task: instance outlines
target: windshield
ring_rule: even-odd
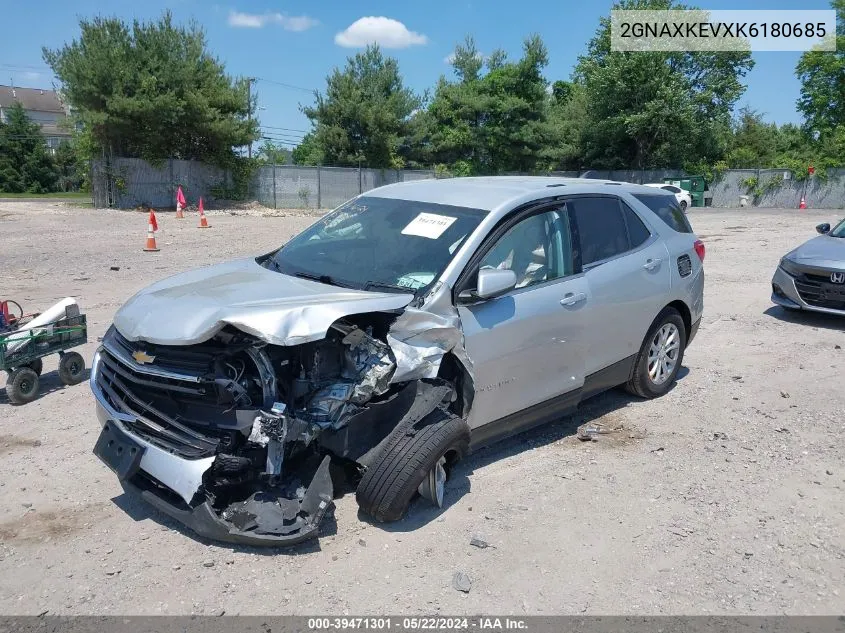
[[[845,220],[842,220],[829,234],[830,236],[841,238],[845,238]]]
[[[282,273],[310,278],[330,284],[379,291],[396,291],[415,292],[431,284],[442,272],[458,249],[486,215],[482,210],[398,199],[364,196],[350,201],[329,214],[297,236],[263,262],[266,267]]]

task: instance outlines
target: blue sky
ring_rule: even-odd
[[[418,91],[433,86],[440,75],[452,72],[444,60],[464,35],[473,34],[482,53],[501,47],[512,57],[519,57],[522,39],[529,33],[540,33],[550,50],[550,63],[545,72],[549,80],[568,78],[578,55],[583,52],[602,15],[608,13],[612,1],[524,0],[516,3],[499,0],[433,0],[414,2],[371,0],[355,2],[331,0],[319,2],[260,0],[211,0],[172,0],[168,3],[157,0],[46,0],[36,3],[0,0],[4,26],[0,47],[0,83],[14,82],[18,86],[49,87],[53,78],[41,59],[41,45],[55,48],[78,36],[78,19],[99,14],[124,18],[156,19],[169,6],[178,21],[196,20],[206,31],[210,48],[225,64],[230,73],[258,77],[259,117],[265,133],[294,144],[309,124],[298,108],[312,99],[305,89],[324,88],[326,75],[357,50],[355,46],[376,35],[395,47],[385,50],[398,59],[407,85]],[[763,112],[768,119],[781,123],[801,121],[794,107],[800,88],[793,71],[800,53],[768,52],[755,54],[756,66],[747,78],[748,89],[741,103]],[[711,0],[694,4],[707,9],[830,9],[829,0],[733,0]],[[358,21],[369,16],[377,19]]]

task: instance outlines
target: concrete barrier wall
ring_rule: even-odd
[[[213,191],[217,188],[231,187],[231,175],[225,170],[199,162],[173,159],[165,161],[160,166],[154,166],[142,159],[130,158],[116,158],[108,165],[103,161],[95,161],[92,166],[93,202],[96,207],[132,208],[143,205],[164,208],[175,207],[175,195],[177,187],[181,185],[190,205],[196,204],[200,196],[211,202],[213,198]]]
[[[213,201],[215,192],[230,190],[233,184],[231,174],[224,170],[194,161],[169,160],[156,167],[140,159],[116,158],[109,166],[103,161],[94,161],[92,168],[92,195],[95,207],[132,208],[143,205],[165,208],[175,207],[175,190],[181,184],[190,204],[195,204],[201,195],[209,202]],[[266,165],[258,169],[249,187],[248,196],[271,208],[333,208],[358,194],[387,184],[435,177],[434,170],[391,170],[324,167]],[[709,186],[712,207],[735,207],[740,205],[740,196],[747,195],[749,206],[797,208],[803,194],[808,206],[816,208],[845,208],[845,168],[828,169],[825,178],[815,177],[805,181],[796,181],[789,170],[777,169],[727,170]],[[677,178],[683,175],[681,170],[661,169],[657,170],[587,170],[563,172],[553,172],[547,175],[563,177],[579,177],[637,183],[662,182],[664,178]],[[752,177],[758,181],[756,196],[747,183]]]
[[[710,187],[713,197],[712,205],[718,207],[732,207],[739,206],[741,196],[748,196],[748,206],[787,208],[797,208],[803,195],[808,206],[815,208],[845,208],[845,168],[827,169],[826,178],[813,177],[804,181],[796,181],[788,170],[763,169],[759,170],[728,170]],[[756,198],[745,183],[749,178],[756,178],[761,192]],[[774,182],[778,183],[774,186],[766,186]]]

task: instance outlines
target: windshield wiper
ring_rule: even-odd
[[[305,272],[297,272],[292,274],[297,277],[317,281],[324,284],[337,286],[340,287],[350,287],[339,282],[330,276],[328,275],[323,275]]]
[[[371,288],[379,288],[397,291],[408,294],[413,294],[413,290],[409,288],[398,285],[385,282],[373,281],[368,281],[363,285],[363,290],[368,290]]]

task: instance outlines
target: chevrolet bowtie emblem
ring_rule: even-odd
[[[152,363],[156,357],[148,354],[142,350],[137,350],[132,355],[133,359],[139,364],[143,364]]]

